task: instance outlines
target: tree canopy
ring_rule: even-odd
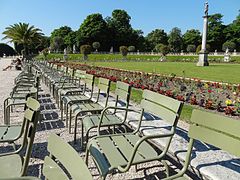
[[[35,28],[34,26],[31,26],[27,23],[17,23],[19,24],[15,24],[8,26],[10,27],[6,27],[5,31],[2,33],[6,36],[2,39],[9,39],[9,42],[11,42],[15,44],[17,46],[22,46],[24,50],[25,55],[27,55],[30,53],[31,49],[37,49],[37,48],[41,42],[42,38],[43,38],[43,34],[39,28]]]

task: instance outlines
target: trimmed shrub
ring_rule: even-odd
[[[45,60],[46,60],[49,53],[49,49],[47,48],[46,48],[42,50],[42,54],[43,54]]]
[[[196,52],[196,46],[192,44],[190,45],[188,45],[186,49],[188,53],[189,52]]]
[[[80,47],[80,51],[82,55],[83,53],[83,60],[87,60],[88,59],[88,55],[91,54],[91,46],[89,45],[83,45]]]
[[[96,51],[97,52],[100,47],[100,43],[98,42],[93,42],[92,46]]]
[[[119,50],[121,53],[123,57],[123,59],[126,59],[126,57],[128,53],[128,48],[125,46],[121,46],[120,45]]]
[[[198,45],[197,50],[196,48],[196,53],[199,53],[201,50],[201,45]],[[206,50],[209,51],[210,49],[210,45],[208,44],[206,44]]]
[[[166,45],[159,43],[161,44],[157,44],[155,47],[155,50],[158,52],[162,53],[163,57],[164,56],[170,52],[170,48]]]
[[[134,52],[135,50],[135,46],[129,46],[128,49],[129,52]]]
[[[229,52],[233,52],[236,47],[236,44],[235,43],[230,41],[226,41],[222,46],[222,50],[225,52],[228,47]]]

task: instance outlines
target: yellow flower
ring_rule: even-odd
[[[228,99],[225,101],[226,106],[227,105],[228,106],[232,104],[232,100]]]
[[[204,85],[206,89],[209,87],[207,83],[204,84]]]

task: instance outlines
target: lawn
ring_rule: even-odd
[[[88,64],[99,66],[103,66],[123,69],[141,71],[149,72],[154,73],[164,74],[168,75],[172,73],[177,75],[178,76],[182,76],[194,78],[198,78],[206,80],[210,80],[215,81],[231,83],[240,83],[240,64],[230,64],[222,63],[210,64],[210,66],[206,67],[197,67],[195,63],[177,62],[89,62]]]

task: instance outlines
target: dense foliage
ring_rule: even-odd
[[[31,52],[35,52],[40,49],[37,47],[41,47],[43,43],[44,39],[43,34],[40,29],[33,27],[35,26],[30,26],[29,24],[25,23],[17,23],[19,24],[14,24],[7,27],[3,33],[6,36],[2,39],[9,39],[9,42],[11,42],[15,45],[22,48],[19,49],[19,51],[24,52],[24,55],[27,55],[31,53]]]
[[[3,57],[4,54],[7,56],[15,55],[16,53],[16,51],[10,46],[6,44],[2,43],[0,43],[0,57]]]
[[[142,30],[134,29],[131,24],[131,16],[124,10],[117,9],[112,12],[111,17],[103,17],[101,13],[96,13],[88,15],[76,31],[72,30],[71,27],[63,26],[53,30],[50,37],[43,36],[40,29],[25,23],[14,24],[6,29],[4,38],[8,38],[15,46],[15,50],[20,54],[24,48],[26,53],[35,53],[49,47],[52,52],[62,53],[66,49],[68,53],[79,52],[81,45],[88,45],[93,46],[93,49],[107,52],[111,51],[118,52],[120,46],[135,47],[134,50],[130,47],[129,51],[134,51],[147,52],[156,51],[160,52],[159,44],[165,45],[165,49],[171,52],[198,52],[201,42],[201,32],[196,29],[189,29],[184,33],[177,27],[172,28],[168,34],[162,29],[158,28],[153,30],[144,36]],[[211,52],[219,52],[224,51],[228,48],[230,52],[235,50],[240,51],[240,13],[232,23],[225,25],[222,20],[223,14],[217,13],[209,16],[207,44],[209,45],[208,50]],[[96,43],[100,43],[99,47]]]

